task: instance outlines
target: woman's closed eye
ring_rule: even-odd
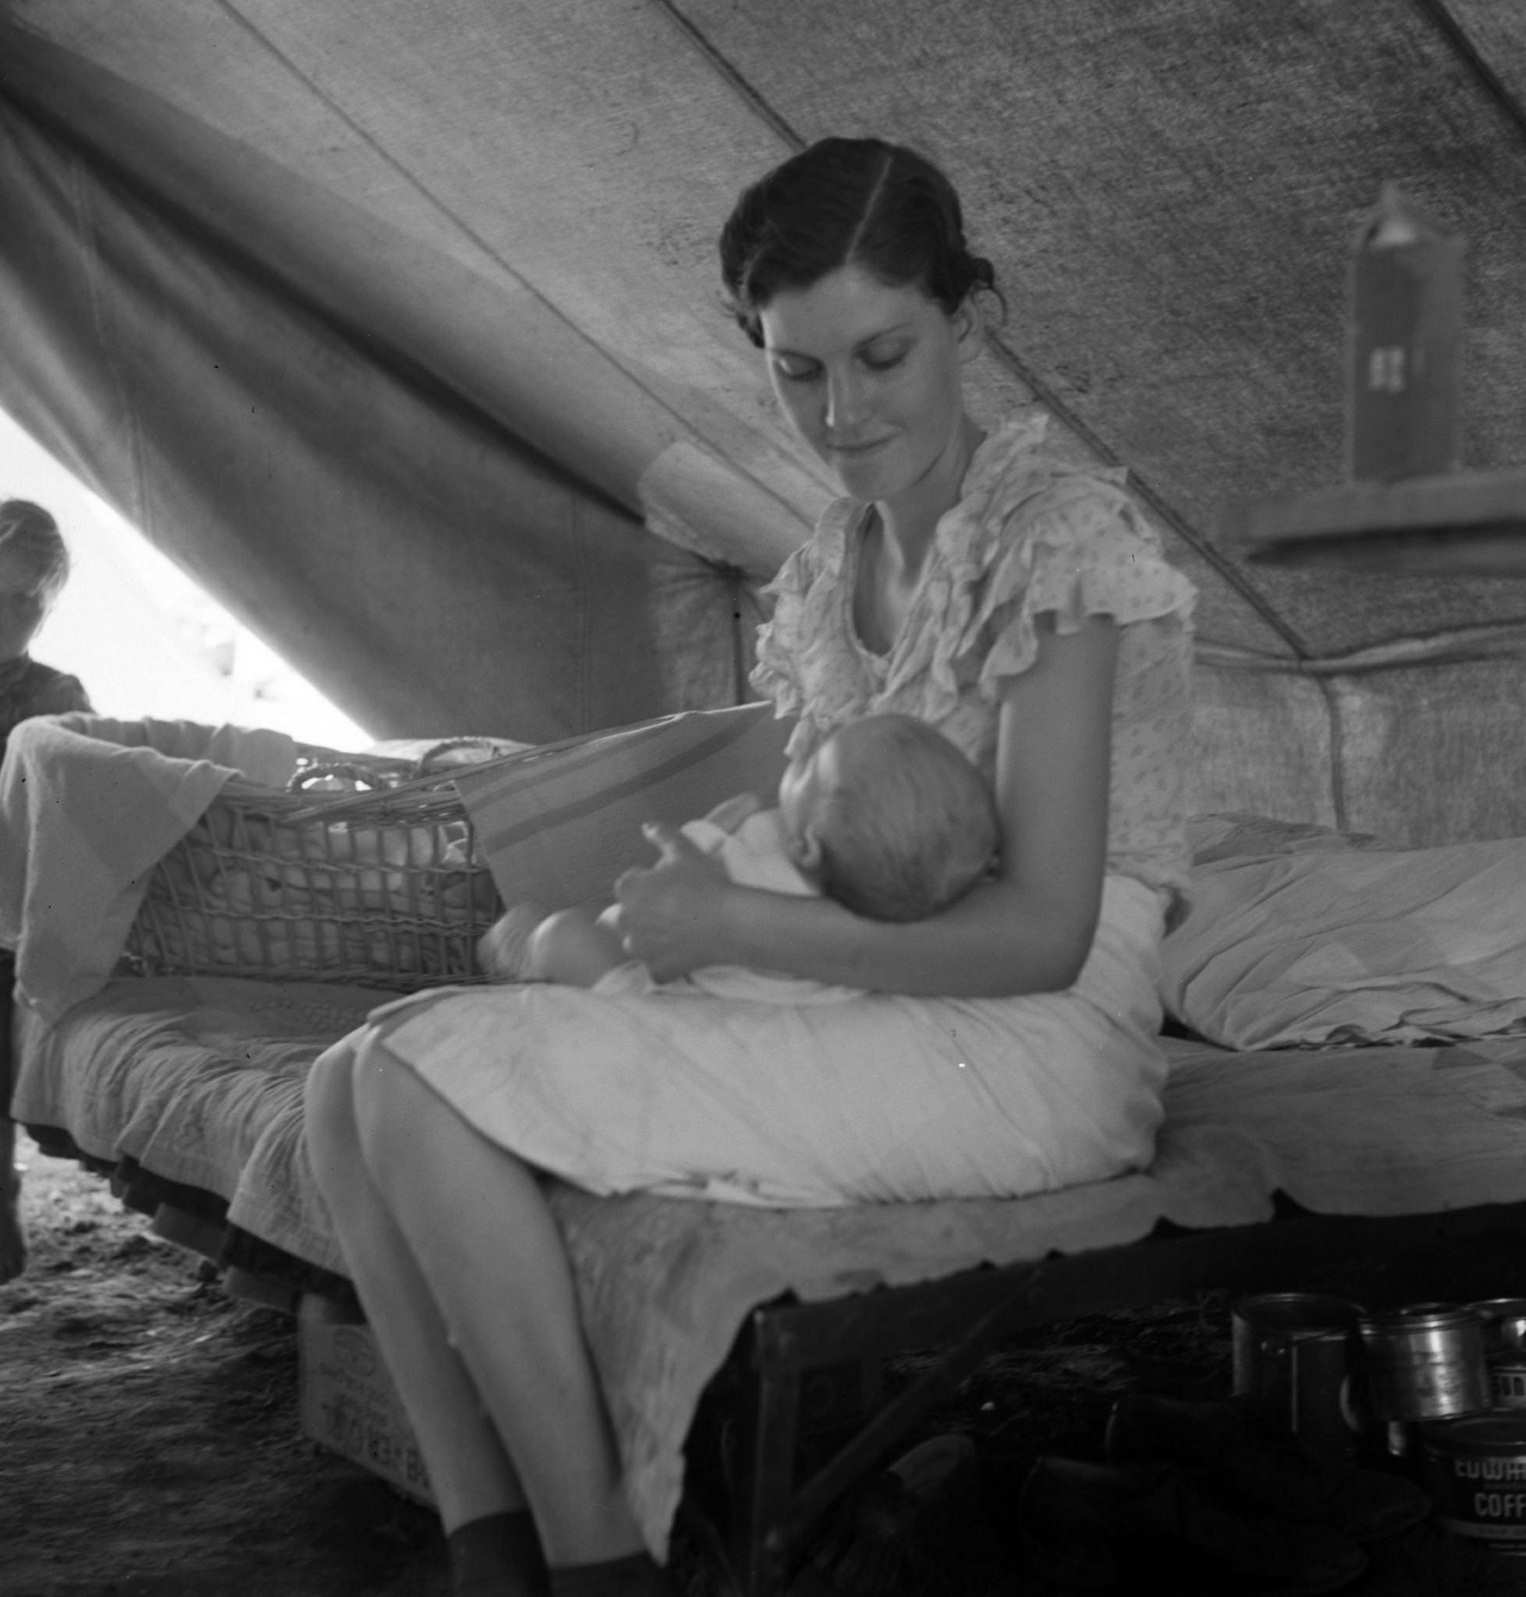
[[[821,368],[815,363],[777,357],[774,362],[774,370],[782,380],[792,383],[804,383],[820,377]]]
[[[862,354],[861,359],[864,365],[873,372],[886,372],[900,365],[906,357],[907,350],[903,348],[886,351],[867,351]]]
[[[806,383],[819,380],[822,374],[822,367],[815,362],[786,357],[775,357],[774,369],[782,380],[792,383]],[[857,357],[864,368],[875,374],[888,372],[899,366],[906,359],[907,349],[897,349],[890,351],[863,351]]]

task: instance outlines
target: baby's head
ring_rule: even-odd
[[[13,659],[25,653],[52,604],[67,580],[70,568],[67,550],[54,518],[45,509],[27,500],[11,499],[0,502],[0,660]]]
[[[879,714],[844,724],[823,740],[809,758],[792,763],[780,784],[779,801],[783,826],[795,864],[817,881],[824,892],[858,914],[880,920],[911,921],[936,913],[963,895],[989,869],[1000,848],[1000,828],[991,789],[976,769],[950,741],[926,723],[902,714]]]

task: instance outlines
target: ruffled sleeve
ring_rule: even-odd
[[[804,638],[805,601],[816,575],[813,544],[807,543],[787,558],[772,581],[762,591],[762,598],[773,603],[770,619],[759,627],[756,638],[755,663],[749,675],[750,685],[762,696],[773,700],[776,717],[798,717],[804,705],[804,692],[798,669]]]
[[[1039,647],[1035,617],[1051,613],[1060,634],[1077,632],[1090,616],[1108,615],[1120,626],[1175,615],[1189,617],[1196,593],[1191,582],[1164,560],[1158,539],[1119,486],[1096,475],[1076,473],[1063,475],[1018,506],[1006,520],[984,582],[972,585],[970,615],[959,635],[948,639],[947,675],[969,677],[970,655],[980,654],[977,677],[980,692],[988,699],[999,695],[1006,681],[1031,667]],[[958,656],[963,656],[964,671],[955,669]]]

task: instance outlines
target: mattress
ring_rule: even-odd
[[[984,1263],[1003,1264],[1136,1241],[1164,1220],[1189,1228],[1246,1225],[1271,1218],[1278,1191],[1316,1213],[1388,1216],[1526,1200],[1526,1036],[1436,1047],[1402,1046],[1232,1052],[1203,1042],[1170,1038],[1165,1122],[1153,1166],[1136,1174],[1030,1198],[777,1211],[663,1197],[596,1198],[555,1182],[550,1197],[574,1262],[588,1334],[626,1464],[634,1508],[653,1548],[663,1548],[682,1486],[683,1444],[700,1397],[752,1308],[789,1292],[808,1300],[940,1277]],[[305,1072],[323,1047],[360,1023],[379,1000],[374,989],[214,978],[115,979],[53,1024],[22,1014],[14,1118],[44,1134],[62,1132],[90,1159],[147,1173],[171,1189],[200,1194],[265,1264],[311,1282],[343,1279],[344,1265],[307,1163],[300,1123]]]

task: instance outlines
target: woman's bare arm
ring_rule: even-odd
[[[948,910],[922,922],[894,924],[863,919],[829,901],[794,898],[733,886],[670,832],[653,832],[665,858],[654,870],[629,872],[619,885],[622,926],[633,949],[662,980],[702,964],[733,963],[857,987],[922,995],[995,996],[1064,989],[1074,981],[1089,951],[1097,917],[1106,853],[1112,705],[1118,630],[1108,618],[1093,618],[1077,633],[1060,636],[1044,617],[1036,663],[1011,683],[1001,708],[996,785],[1003,830],[1002,871]]]

